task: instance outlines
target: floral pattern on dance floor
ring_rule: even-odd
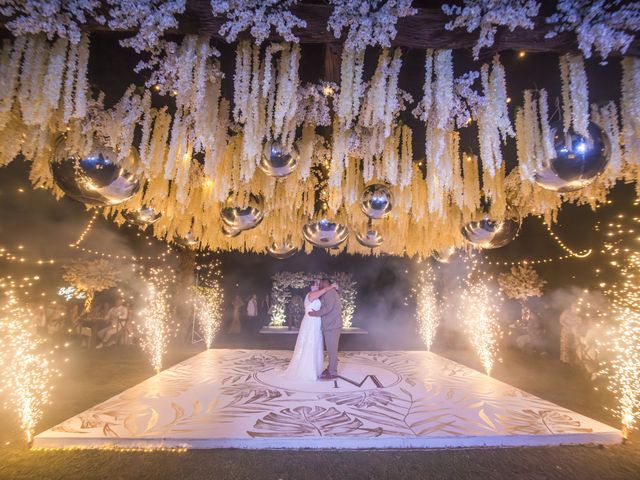
[[[430,352],[340,352],[340,378],[334,381],[303,383],[289,381],[281,374],[291,355],[289,351],[237,350],[207,350],[38,435],[34,446],[45,447],[73,446],[90,448],[113,444],[131,446],[184,446],[196,448],[238,447],[243,448],[409,448],[496,445],[538,445],[568,443],[614,443],[622,440],[618,430],[551,403]]]

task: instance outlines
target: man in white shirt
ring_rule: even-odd
[[[249,300],[247,304],[246,311],[246,316],[247,318],[245,331],[253,330],[257,325],[258,306],[257,295],[253,294]]]
[[[128,310],[124,303],[123,299],[118,298],[115,305],[106,313],[105,320],[109,323],[106,327],[98,332],[97,336],[100,342],[95,348],[101,348],[106,345],[107,347],[112,345],[116,342],[113,338],[119,331],[126,321],[128,316]]]

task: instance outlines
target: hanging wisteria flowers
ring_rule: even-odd
[[[499,26],[507,27],[511,31],[518,27],[529,29],[534,27],[533,18],[537,16],[540,6],[539,2],[535,0],[463,0],[463,6],[444,4],[442,8],[445,14],[456,17],[444,26],[449,30],[459,28],[465,28],[467,32],[473,32],[480,28],[479,38],[472,51],[475,59],[478,59],[480,51],[483,47],[491,47],[494,43],[494,38]]]
[[[545,20],[554,27],[547,35],[546,38],[551,38],[564,31],[572,31],[576,34],[579,47],[585,57],[590,58],[594,49],[604,60],[613,52],[625,53],[635,37],[631,32],[637,31],[640,27],[640,4],[636,2],[624,2],[620,0],[558,0],[557,11]]]
[[[211,7],[214,15],[224,16],[228,19],[221,27],[219,32],[227,42],[234,42],[242,31],[248,30],[259,45],[268,38],[272,27],[286,42],[298,42],[298,38],[293,33],[293,28],[306,28],[306,22],[292,13],[289,8],[297,3],[297,0],[211,0]]]
[[[343,29],[347,29],[347,34],[345,42],[345,50],[362,50],[368,46],[375,46],[390,47],[392,41],[397,34],[396,25],[398,18],[414,15],[418,11],[411,7],[412,0],[329,0],[330,4],[334,7],[327,25],[328,30],[332,31],[336,38],[340,38]]]
[[[589,122],[589,96],[586,72],[584,65],[584,61],[581,55],[574,55],[568,54],[560,57],[560,68],[562,87],[563,125],[565,133],[572,127],[578,133],[584,137],[589,138],[588,128]]]

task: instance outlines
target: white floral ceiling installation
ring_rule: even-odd
[[[592,121],[609,147],[605,172],[577,191],[561,193],[539,186],[540,173],[557,158],[547,90],[525,90],[510,114],[507,95],[508,75],[499,56],[459,76],[454,75],[455,49],[424,49],[424,73],[421,97],[415,100],[400,85],[407,50],[394,40],[403,23],[426,14],[407,0],[331,0],[324,6],[296,1],[215,0],[203,3],[218,21],[214,37],[180,33],[182,18],[191,3],[186,0],[126,0],[27,1],[0,0],[0,13],[13,38],[3,40],[0,61],[0,166],[21,155],[32,163],[31,182],[61,195],[69,192],[51,175],[52,156],[85,156],[103,145],[115,152],[113,160],[137,178],[141,187],[124,203],[110,202],[104,213],[122,223],[122,212],[150,208],[162,215],[152,226],[155,236],[169,240],[188,238],[200,248],[265,252],[275,241],[308,251],[314,247],[301,239],[304,224],[322,218],[347,227],[351,233],[344,244],[329,251],[427,256],[435,251],[466,245],[460,227],[487,214],[493,220],[542,214],[552,223],[564,201],[594,205],[604,200],[615,180],[636,181],[640,178],[640,61],[633,57],[622,58],[621,105],[613,102],[590,105],[588,80],[582,56],[574,51],[558,57],[557,82],[562,82],[562,119],[556,131],[590,140]],[[474,56],[490,49],[503,30],[544,28],[547,36],[572,34],[586,58],[596,52],[601,59],[628,51],[640,24],[639,2],[557,1],[556,11],[544,19],[539,14],[541,3],[533,0],[466,0],[443,6],[442,31],[464,29],[474,35]],[[105,96],[88,83],[91,32],[96,28],[133,32],[121,41],[140,60],[136,69],[146,75],[146,85],[131,85],[115,105],[105,105]],[[339,85],[322,78],[303,84],[300,73],[305,59],[301,39],[309,22],[304,8],[327,11],[322,30],[342,42]],[[372,224],[359,204],[362,192],[368,184],[385,184],[392,198],[390,214]],[[384,243],[374,249],[360,244],[355,235],[373,231]],[[461,133],[478,131],[472,152],[461,146]],[[514,140],[517,148],[517,163],[505,156],[505,144]],[[424,133],[424,147],[413,144],[417,128]],[[241,217],[254,215],[251,225]],[[226,49],[222,42],[238,42]]]

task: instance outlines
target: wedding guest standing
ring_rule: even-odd
[[[263,299],[260,305],[261,314],[262,318],[262,324],[267,326],[270,322],[270,315],[271,299],[270,294],[266,294]]]
[[[247,304],[246,313],[246,322],[247,328],[244,330],[250,331],[257,327],[258,305],[257,295],[253,294],[250,298]]]
[[[232,301],[233,312],[232,315],[232,320],[227,333],[238,334],[242,332],[242,329],[240,316],[241,308],[244,304],[244,302],[238,293],[236,294]]]

